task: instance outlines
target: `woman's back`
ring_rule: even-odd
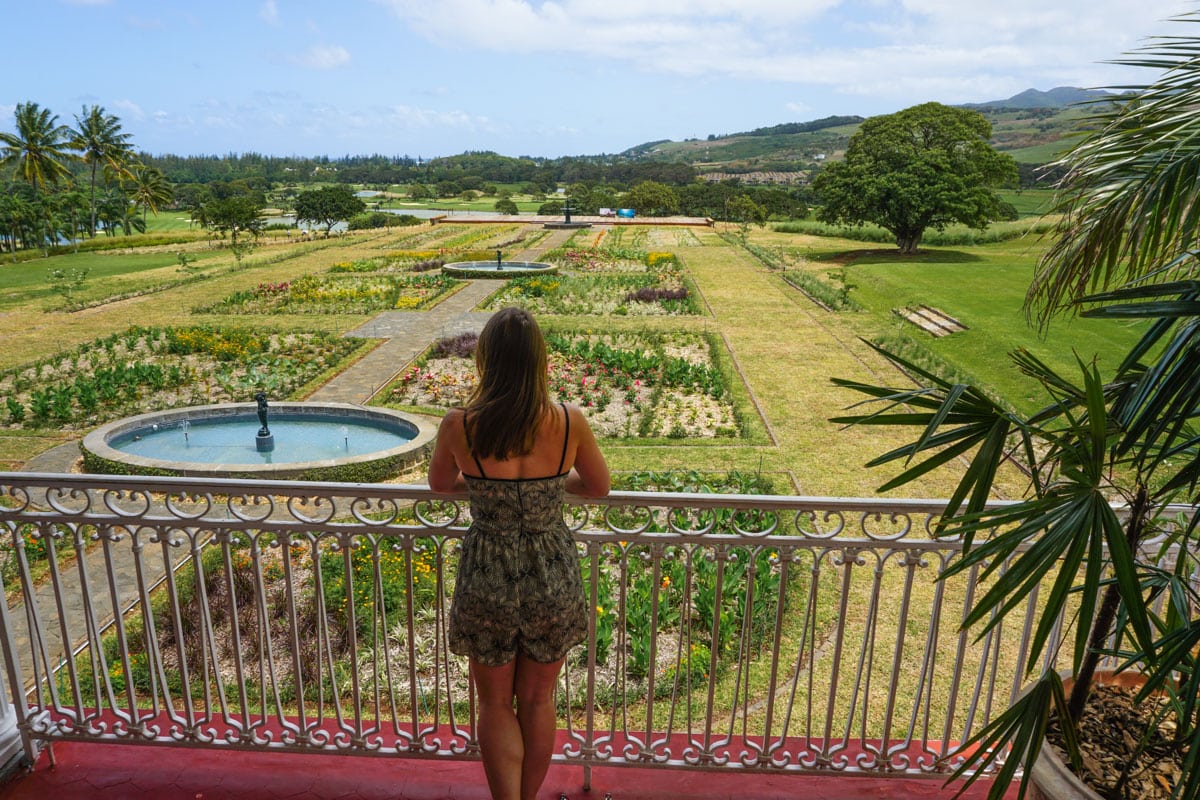
[[[474,465],[478,471],[464,470],[468,477],[485,477],[494,479],[515,480],[539,479],[566,474],[574,464],[574,454],[570,433],[570,413],[564,403],[547,407],[535,435],[532,448],[525,454],[511,456],[505,459],[479,456],[471,446],[471,438],[468,431],[464,431],[464,437]]]

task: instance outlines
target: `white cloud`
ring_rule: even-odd
[[[482,116],[475,116],[460,110],[434,110],[418,108],[405,105],[397,105],[390,108],[387,115],[387,123],[402,128],[452,128],[476,131],[493,129],[489,118]]]
[[[278,24],[279,20],[279,14],[277,4],[275,0],[265,0],[260,9],[259,14],[260,18],[269,24]]]
[[[880,0],[657,0],[439,0],[376,0],[415,32],[449,49],[477,49],[512,54],[568,55],[595,61],[616,61],[650,73],[699,78],[711,77],[827,86],[849,95],[897,91],[976,101],[981,93],[1058,85],[1101,86],[1111,83],[1117,71],[1103,64],[1138,46],[1144,36],[1165,30],[1163,20],[1191,9],[1189,0],[1057,0],[1051,4],[1041,0]]]
[[[121,99],[113,102],[113,107],[117,109],[127,116],[137,120],[142,120],[146,118],[146,114],[142,108],[134,101],[127,99]]]
[[[332,69],[342,66],[350,62],[351,58],[349,51],[340,46],[330,46],[314,45],[302,53],[289,59],[297,65],[319,70]]]

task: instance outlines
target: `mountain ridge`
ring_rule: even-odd
[[[826,160],[840,157],[854,132],[865,118],[857,115],[843,115],[802,122],[788,122],[731,134],[711,134],[703,139],[657,140],[636,145],[617,155],[628,159],[684,162],[705,173],[810,172]],[[992,145],[1001,151],[1010,153],[1019,164],[1038,166],[1054,161],[1064,152],[1081,128],[1087,104],[1118,99],[1119,95],[1099,90],[1062,86],[1043,91],[1031,88],[1004,99],[958,105],[982,113],[992,125]]]

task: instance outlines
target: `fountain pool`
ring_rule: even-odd
[[[196,406],[150,413],[122,419],[96,429],[83,439],[84,467],[89,472],[180,475],[375,482],[394,476],[407,466],[423,459],[436,433],[433,424],[421,418],[387,409],[335,403],[271,403],[269,423],[275,446],[265,452],[255,445],[262,419],[255,403]]]
[[[559,267],[541,262],[502,260],[501,251],[497,250],[495,261],[464,261],[445,264],[442,268],[442,273],[452,277],[468,279],[507,279],[557,273]]]

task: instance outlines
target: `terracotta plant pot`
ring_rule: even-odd
[[[1092,790],[1070,770],[1052,747],[1044,742],[1037,759],[1031,770],[1031,789],[1028,796],[1034,800],[1104,800],[1101,796]],[[1096,670],[1092,684],[1140,688],[1145,680],[1143,675],[1135,671],[1114,672],[1110,670]],[[1069,695],[1074,681],[1068,673],[1062,676],[1065,693]]]

